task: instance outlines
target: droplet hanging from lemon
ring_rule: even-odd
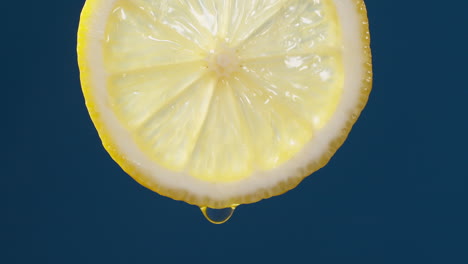
[[[372,76],[368,26],[365,6],[363,0],[91,0],[87,0],[82,12],[78,35],[78,57],[82,86],[88,110],[105,148],[116,162],[139,183],[160,194],[204,208],[229,208],[233,205],[249,203],[283,193],[293,188],[304,178],[325,165],[343,142],[366,103],[371,87]]]

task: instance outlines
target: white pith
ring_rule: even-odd
[[[123,153],[127,160],[139,169],[141,173],[148,176],[149,180],[154,179],[154,182],[168,189],[186,191],[201,197],[207,197],[217,200],[224,200],[234,197],[246,195],[256,192],[261,189],[268,189],[287,179],[298,174],[297,171],[307,165],[310,161],[319,159],[329,148],[330,142],[337,137],[348,121],[350,114],[359,102],[364,60],[362,50],[362,43],[361,26],[358,13],[353,0],[334,0],[342,27],[344,46],[343,52],[345,76],[345,84],[341,102],[332,118],[322,130],[318,131],[317,135],[295,157],[272,171],[264,172],[257,172],[245,179],[239,181],[227,183],[217,183],[201,181],[187,174],[174,172],[163,168],[152,161],[131,141],[131,136],[116,118],[107,102],[106,74],[101,50],[107,18],[116,0],[101,0],[95,16],[96,20],[91,23],[94,31],[90,31],[88,38],[91,42],[86,47],[90,50],[84,53],[89,57],[84,59],[91,65],[91,76],[92,96],[105,127],[112,132],[111,136],[117,147],[119,153]],[[211,57],[214,71],[219,70],[219,64],[225,63],[226,59],[231,59],[229,55]]]

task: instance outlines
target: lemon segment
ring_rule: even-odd
[[[291,54],[291,55],[299,53],[301,55],[317,53],[314,49],[329,50],[341,48],[341,36],[338,25],[336,10],[332,4],[328,1],[292,0],[287,1],[272,1],[282,3],[281,8],[272,15],[266,18],[256,18],[263,22],[255,27],[248,24],[244,25],[244,31],[247,31],[246,37],[236,43],[242,52],[242,58],[256,58],[262,56],[274,56]]]
[[[226,28],[219,34],[224,38],[230,42],[234,46],[239,46],[242,41],[254,34],[256,30],[271,22],[274,17],[285,10],[290,4],[293,4],[292,1],[274,1],[269,0],[265,1],[225,1],[226,7],[224,8],[230,11],[225,16],[225,20],[222,29]]]
[[[196,62],[192,63],[151,67],[122,73],[111,74],[108,78],[107,85],[107,89],[110,104],[123,125],[131,130],[136,129],[153,116],[157,111],[172,105],[175,99],[187,90],[203,77],[203,73],[201,70],[205,65],[201,62]]]
[[[285,55],[274,58],[269,57],[250,60],[244,63],[244,69],[251,78],[256,80],[262,91],[269,96],[272,97],[290,110],[289,118],[296,117],[300,117],[306,120],[313,128],[316,131],[323,127],[334,112],[342,94],[343,78],[343,69],[340,52],[335,52],[330,54],[324,53],[311,53],[307,55],[297,55],[293,56]]]
[[[139,70],[150,67],[174,64],[191,61],[202,60],[204,53],[194,42],[181,35],[168,25],[166,21],[155,12],[159,12],[152,6],[148,4],[153,1],[119,0],[115,4],[109,16],[105,32],[105,41],[103,47],[105,63],[106,69],[111,73],[123,73],[134,70]]]
[[[178,171],[184,170],[199,137],[199,132],[202,128],[203,122],[205,117],[208,113],[210,101],[216,84],[213,76],[206,75],[187,86],[185,91],[170,99],[167,104],[155,110],[147,120],[135,130],[131,130],[134,138],[142,150],[158,163],[167,168]]]
[[[274,96],[274,91],[268,91],[262,83],[258,80],[246,73],[242,73],[237,76],[231,81],[230,86],[235,93],[241,109],[241,115],[245,120],[249,130],[250,139],[249,141],[252,146],[252,150],[255,155],[256,170],[266,170],[274,168],[288,160],[302,148],[304,144],[310,140],[313,134],[313,129],[310,123],[293,112],[284,102],[279,96]]]
[[[231,86],[227,80],[221,79],[217,84],[211,102],[210,108],[205,117],[203,128],[200,133],[197,144],[193,152],[190,163],[188,165],[188,173],[202,180],[214,182],[221,182],[238,180],[246,177],[253,172],[253,158],[255,154],[251,148],[249,134],[243,117],[240,113],[238,104],[235,97]]]

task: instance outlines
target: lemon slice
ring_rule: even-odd
[[[371,86],[371,62],[366,8],[361,0],[87,0],[81,16],[78,37],[78,57],[83,90],[89,112],[105,147],[115,161],[130,175],[143,185],[157,193],[203,207],[223,208],[238,204],[250,203],[283,193],[295,187],[303,178],[324,166],[343,142],[367,101]]]

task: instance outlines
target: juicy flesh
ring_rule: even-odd
[[[133,142],[156,163],[170,170],[184,172],[204,181],[221,182],[240,180],[259,170],[271,170],[293,157],[324,126],[335,111],[343,91],[342,43],[335,12],[328,0],[258,0],[240,1],[218,0],[121,0],[116,2],[107,24],[104,45],[104,60],[108,74],[107,89],[111,108],[122,124],[131,133]]]

